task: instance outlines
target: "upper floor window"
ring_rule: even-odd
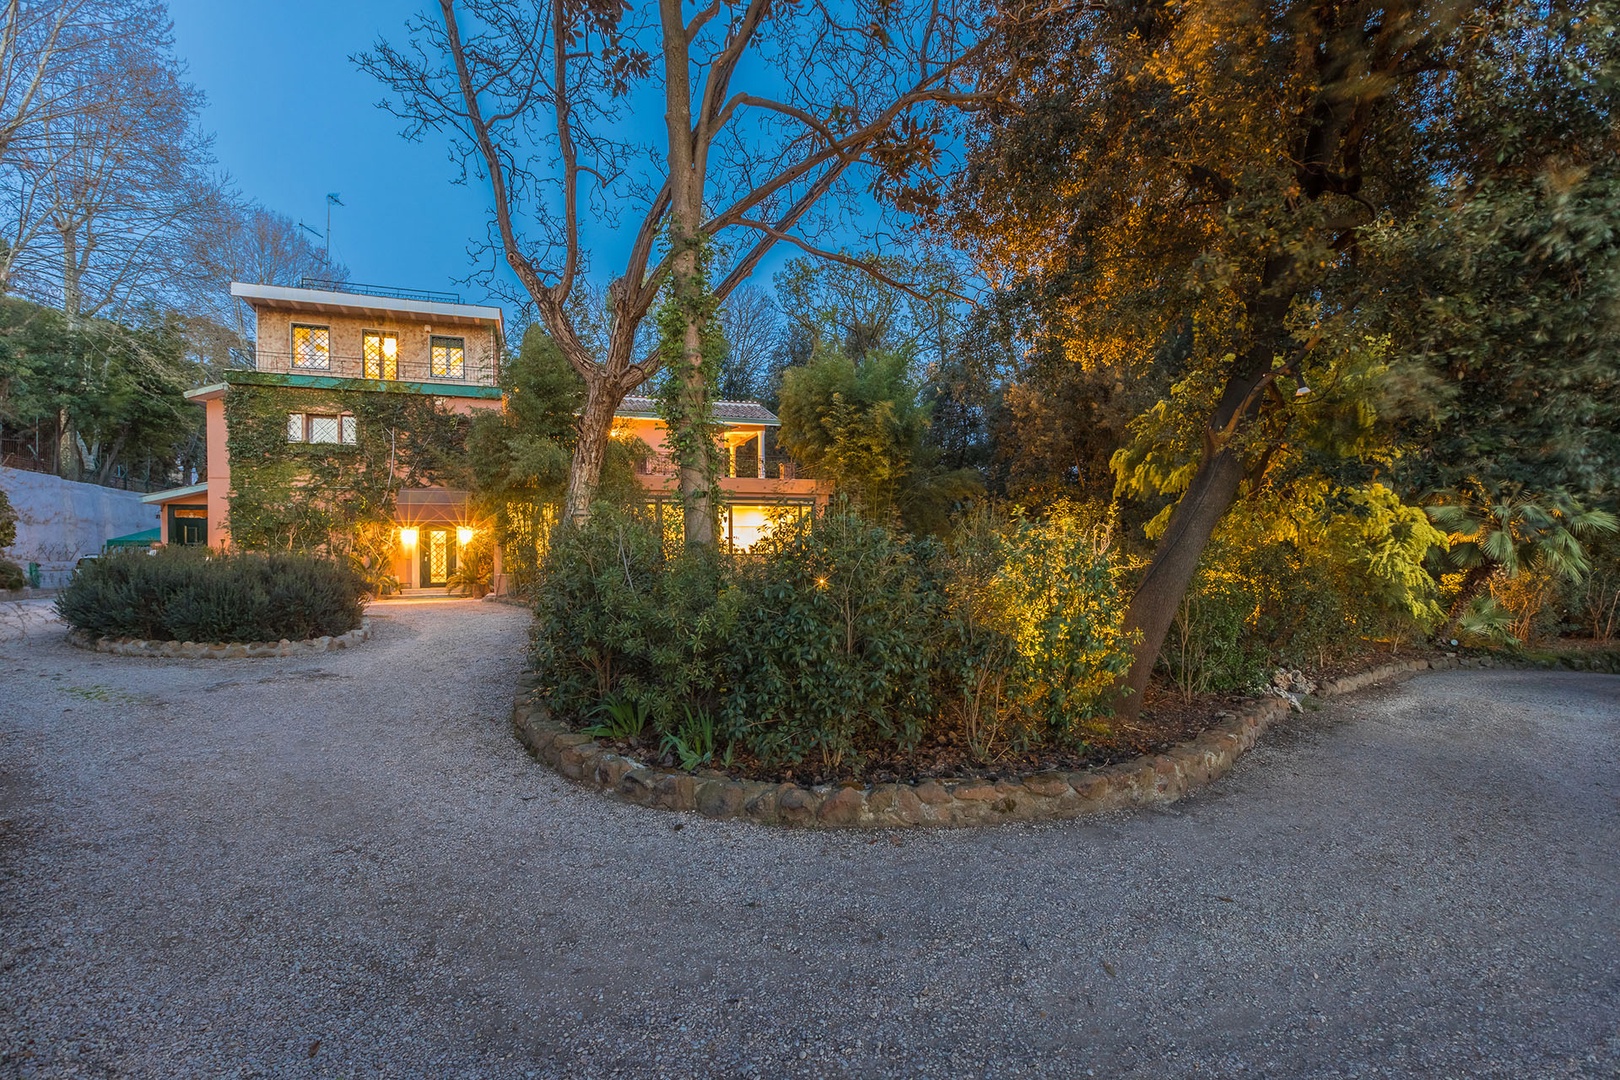
[[[460,338],[433,336],[431,340],[431,376],[438,378],[453,378],[458,379],[465,378],[464,339]]]
[[[355,416],[347,414],[335,415],[288,413],[287,436],[289,442],[328,443],[340,443],[346,445],[355,445],[357,441],[357,422]]]
[[[363,377],[370,379],[398,380],[398,347],[397,334],[391,332],[363,331]]]
[[[292,325],[292,347],[291,368],[325,370],[330,368],[330,328],[322,326]]]

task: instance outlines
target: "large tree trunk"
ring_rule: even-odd
[[[578,420],[576,445],[571,460],[569,480],[565,502],[565,516],[572,524],[581,525],[589,520],[591,504],[598,486],[615,412],[622,396],[608,379],[588,380],[586,402]]]
[[[684,317],[680,361],[670,376],[677,380],[681,419],[690,427],[687,432],[675,432],[679,454],[679,486],[682,502],[685,545],[713,548],[716,542],[715,510],[711,498],[714,448],[707,436],[710,404],[702,351],[705,283],[700,253],[706,147],[702,137],[693,137],[688,37],[680,0],[659,0],[663,26],[671,204],[670,237],[674,253],[670,290]]]
[[[1248,306],[1250,333],[1248,346],[1236,362],[1206,428],[1204,452],[1199,467],[1173,513],[1146,572],[1129,605],[1124,623],[1127,633],[1139,635],[1130,669],[1116,686],[1112,704],[1116,717],[1130,723],[1140,714],[1142,698],[1178,608],[1196,572],[1201,556],[1221,519],[1236,500],[1246,470],[1241,451],[1233,446],[1233,437],[1259,412],[1277,353],[1288,337],[1284,324],[1293,296],[1284,286],[1295,270],[1292,257],[1281,253],[1266,260],[1257,296]]]
[[[1132,721],[1139,712],[1143,695],[1181,601],[1193,579],[1204,550],[1220,520],[1235,501],[1245,471],[1240,453],[1227,447],[1204,460],[1174,512],[1145,575],[1132,597],[1124,622],[1127,633],[1140,635],[1131,667],[1122,683],[1116,687],[1115,716]]]

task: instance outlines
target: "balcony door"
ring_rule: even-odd
[[[457,567],[455,535],[454,529],[429,527],[422,530],[420,549],[419,586],[425,588],[445,586]]]
[[[398,342],[396,333],[367,330],[363,334],[363,377],[370,379],[398,380]]]

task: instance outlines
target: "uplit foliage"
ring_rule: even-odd
[[[584,401],[584,384],[542,327],[533,324],[524,332],[521,348],[502,365],[501,382],[505,397],[504,409],[482,413],[471,420],[467,443],[474,493],[480,513],[493,522],[495,536],[502,548],[504,570],[516,591],[527,594],[537,581],[552,531],[560,517],[576,435],[576,413]],[[602,500],[618,505],[629,505],[641,492],[634,474],[634,456],[645,449],[624,440],[611,440],[606,447],[598,494]]]
[[[1001,747],[1030,745],[1051,737],[1072,738],[1095,730],[1112,683],[1129,663],[1129,641],[1122,631],[1123,602],[1109,557],[1108,525],[1070,504],[1059,504],[1038,522],[1019,515],[1003,521],[985,509],[968,516],[950,538],[946,589],[950,609],[946,629],[954,640],[942,653],[948,666],[942,700],[977,755],[991,758]]]
[[[1257,688],[1276,665],[1316,668],[1379,643],[1391,644],[1418,639],[1441,621],[1440,585],[1426,567],[1432,553],[1446,547],[1446,536],[1432,526],[1422,508],[1405,504],[1382,483],[1346,489],[1321,480],[1307,480],[1250,501],[1247,513],[1229,518],[1213,538],[1197,577],[1179,607],[1161,660],[1166,672],[1183,695]]]

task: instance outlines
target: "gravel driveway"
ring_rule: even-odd
[[[492,604],[440,601],[378,605],[372,642],[345,654],[239,661],[149,661],[79,652],[52,626],[0,627],[0,1076],[1008,1076],[1205,1077],[1384,1076],[1616,1077],[1620,1065],[1620,677],[1514,672],[1436,674],[1313,713],[1277,729],[1216,788],[1171,808],[1074,823],[946,833],[793,833],[624,806],[574,787],[524,757],[506,722],[527,614]]]

